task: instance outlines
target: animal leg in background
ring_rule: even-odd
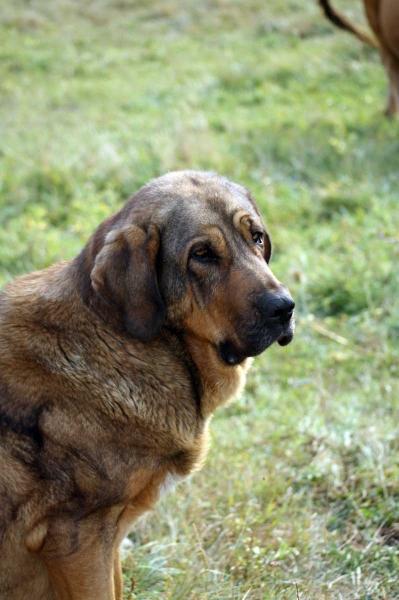
[[[331,6],[328,0],[318,0],[326,16],[336,26],[353,34],[364,42],[379,49],[382,63],[386,71],[388,79],[388,93],[385,114],[389,117],[399,113],[399,2],[395,0],[363,0],[365,13],[370,27],[375,35],[376,40],[348,20]]]

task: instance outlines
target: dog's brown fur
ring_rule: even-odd
[[[267,266],[272,247],[259,213],[247,189],[214,174],[190,171],[170,174],[155,180],[136,193],[120,211],[102,223],[78,258],[20,278],[6,287],[0,297],[0,600],[119,600],[122,596],[122,578],[118,547],[135,519],[153,506],[165,487],[200,468],[207,450],[207,429],[211,413],[241,391],[251,354],[256,354],[276,340],[287,344],[293,336],[293,319],[259,338],[258,318],[251,303],[258,291],[278,295],[283,288]],[[240,357],[233,366],[223,363],[218,347],[228,338]],[[216,262],[203,260],[204,244],[219,256]],[[263,244],[254,243],[254,230],[264,233]],[[255,351],[248,350],[253,338],[259,343]]]
[[[389,82],[386,112],[387,116],[393,116],[399,112],[399,0],[363,0],[365,13],[370,27],[377,39],[372,38],[356,26],[348,21],[345,17],[332,8],[328,0],[319,0],[320,4],[323,9],[326,16],[336,25],[341,28],[351,32],[364,42],[379,48],[382,62],[386,70]]]

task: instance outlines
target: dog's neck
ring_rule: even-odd
[[[225,406],[241,393],[245,383],[246,373],[252,361],[247,359],[237,366],[228,366],[223,364],[214,345],[187,332],[177,333],[168,327],[164,327],[160,335],[171,336],[175,341],[173,345],[176,347],[176,339],[180,340],[182,347],[182,353],[187,355],[185,360],[193,382],[193,387],[198,393],[201,416],[205,419],[209,418],[218,406]],[[90,277],[90,272],[93,259],[89,245],[74,261],[80,289],[84,303],[118,333],[126,333],[124,329],[123,320],[117,310],[112,310],[104,301],[93,292]]]
[[[246,374],[252,362],[252,359],[245,359],[241,364],[234,366],[228,366],[223,364],[219,357],[215,346],[208,342],[186,332],[183,337],[185,345],[199,372],[201,380],[201,409],[202,415],[205,419],[209,418],[216,409],[220,406],[225,406],[241,393],[245,384]]]

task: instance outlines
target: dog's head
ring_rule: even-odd
[[[137,192],[119,212],[100,226],[85,251],[85,261],[90,265],[91,293],[115,314],[129,334],[141,340],[149,340],[157,336],[165,324],[213,346],[224,364],[233,365],[241,363],[245,358],[259,354],[274,342],[285,345],[292,340],[294,329],[294,302],[285,286],[278,281],[270,269],[271,242],[260,214],[248,190],[213,173],[188,171],[169,174],[154,180]]]

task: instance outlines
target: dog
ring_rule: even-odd
[[[363,0],[365,13],[370,27],[375,35],[376,39],[372,38],[353,24],[331,7],[329,0],[318,0],[326,16],[337,26],[352,33],[364,42],[379,49],[382,62],[386,70],[389,82],[387,103],[385,113],[389,117],[393,116],[399,112],[399,0]]]
[[[284,347],[294,336],[294,301],[269,268],[272,246],[257,206],[248,189],[210,172],[173,172],[150,182],[130,198],[123,208],[100,224],[78,257],[19,278],[6,286],[0,296],[0,600],[121,600],[123,588],[119,546],[136,519],[151,508],[163,492],[201,467],[207,450],[207,430],[212,413],[242,391],[250,360],[276,341]]]

